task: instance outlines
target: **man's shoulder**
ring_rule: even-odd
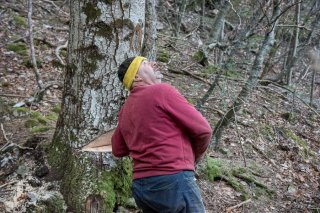
[[[174,89],[175,91],[175,88],[171,85],[167,83],[161,83],[153,85],[153,89],[160,89],[166,91],[172,90]]]

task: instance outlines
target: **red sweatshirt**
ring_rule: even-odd
[[[187,101],[175,88],[167,84],[162,83],[153,85],[134,87],[119,114],[119,121],[118,126],[112,138],[112,152],[117,157],[121,157],[129,155],[133,158],[133,177],[134,179],[152,176],[171,174],[184,170],[194,170],[195,159],[196,160],[203,156],[211,139],[212,131],[206,119],[191,105]]]

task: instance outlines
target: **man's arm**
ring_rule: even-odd
[[[191,139],[196,161],[200,160],[203,156],[210,142],[212,135],[212,130],[207,120],[190,104],[189,105],[188,101],[174,88],[169,85],[165,95],[165,108],[170,114],[179,126],[188,134]]]
[[[117,127],[112,137],[112,154],[117,157],[121,157],[128,156],[129,154],[129,150],[127,146],[119,129],[119,127]]]

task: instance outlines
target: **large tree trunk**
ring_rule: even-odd
[[[98,0],[94,1],[72,0],[70,4],[70,30],[68,52],[68,63],[66,71],[61,111],[49,155],[49,161],[55,171],[61,178],[61,191],[71,212],[111,212],[116,204],[122,204],[130,194],[131,176],[131,163],[127,160],[115,160],[109,153],[80,152],[80,148],[89,143],[92,139],[113,128],[117,125],[117,114],[126,94],[116,74],[119,64],[128,57],[140,54],[144,37],[145,13],[145,1],[128,1],[120,0],[110,1]]]

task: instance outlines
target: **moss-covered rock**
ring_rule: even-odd
[[[244,181],[249,184],[254,184],[262,189],[266,194],[270,195],[274,194],[274,191],[270,189],[265,185],[257,180],[256,174],[260,174],[260,170],[256,170],[256,165],[252,167],[251,166],[247,167],[243,167],[236,165],[234,165],[225,160],[220,159],[216,159],[206,156],[206,166],[204,170],[205,177],[210,181],[221,180],[225,181],[233,188],[237,191],[242,193],[244,200],[248,199],[251,196],[249,191],[244,184],[240,181]]]
[[[193,59],[199,63],[200,64],[204,66],[208,66],[209,64],[208,59],[205,53],[201,50],[200,50],[193,55]]]

